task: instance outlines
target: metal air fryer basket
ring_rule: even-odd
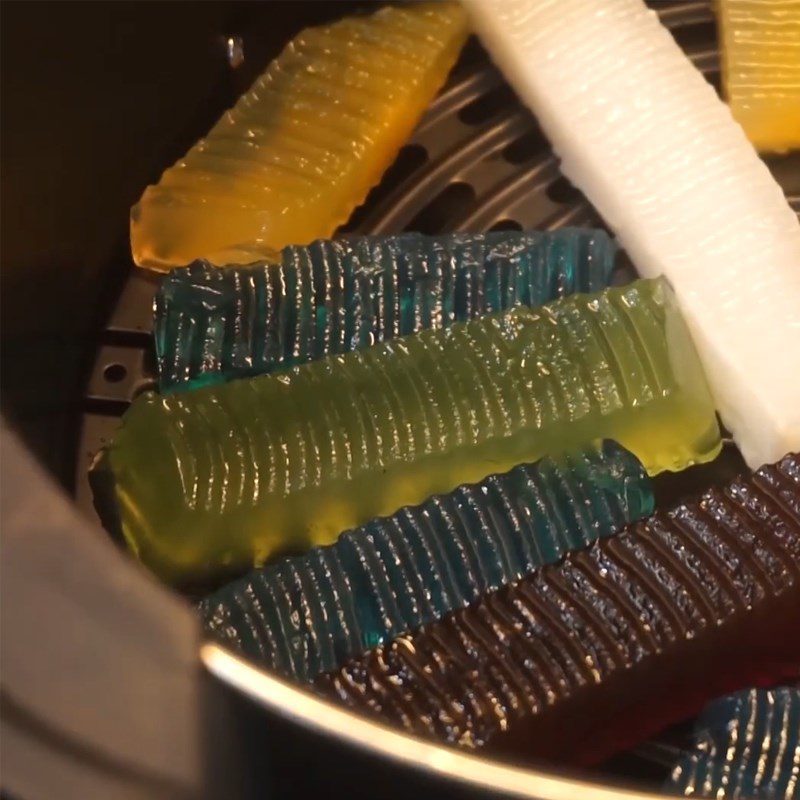
[[[509,765],[422,742],[350,714],[253,667],[215,645],[204,644],[190,605],[145,574],[98,528],[86,478],[87,466],[133,398],[155,381],[149,329],[156,279],[132,267],[127,244],[127,210],[145,186],[199,137],[297,31],[370,4],[287,2],[176,3],[6,3],[3,7],[3,369],[2,492],[3,527],[2,786],[9,800],[92,798],[298,797],[577,798],[654,798],[683,733],[679,728],[588,775],[563,775],[544,764]],[[475,40],[470,40],[450,79],[395,162],[344,230],[362,233],[476,231],[602,224],[592,206],[560,173],[547,141]],[[712,83],[719,85],[716,31],[710,1],[652,2],[681,45]],[[727,479],[743,464],[731,445],[715,463],[656,481],[659,503]],[[768,160],[794,208],[800,212],[800,158],[796,155]],[[49,468],[49,476],[35,463],[29,449]],[[619,280],[630,278],[632,268],[622,265]]]

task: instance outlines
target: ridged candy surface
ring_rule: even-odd
[[[122,532],[140,558],[167,579],[181,581],[260,564],[277,551],[332,543],[342,531],[494,473],[603,439],[613,439],[638,456],[650,474],[713,458],[721,447],[714,409],[697,356],[668,286],[660,281],[643,281],[591,295],[577,294],[535,309],[522,307],[441,330],[429,330],[343,355],[329,357],[279,373],[167,396],[143,394],[134,401],[104,456],[113,478]]]
[[[412,233],[391,237],[363,237],[347,240],[324,240],[283,250],[280,263],[219,270],[203,262],[170,273],[162,283],[155,301],[154,333],[162,391],[221,382],[231,378],[262,374],[336,353],[343,353],[429,328],[440,328],[519,305],[536,306],[577,291],[594,293],[610,283],[616,251],[613,241],[603,230],[563,229],[551,232],[500,232],[430,237]]]
[[[784,151],[800,147],[800,0],[716,0],[722,55],[723,83],[728,101],[735,119],[741,124],[751,141],[761,150]]]
[[[675,291],[703,362],[720,415],[752,469],[800,448],[800,223],[777,183],[723,103],[643,0],[464,0],[477,32],[522,99],[530,106],[561,160],[562,172],[585,193],[613,230],[643,277],[666,276]]]
[[[467,34],[463,12],[457,3],[434,2],[391,5],[372,14],[348,17],[327,26],[304,30],[291,42],[250,89],[184,157],[164,173],[157,185],[149,187],[131,213],[131,241],[134,260],[139,265],[163,271],[204,257],[219,266],[275,257],[284,246],[330,236],[381,178],[447,76]]]
[[[713,701],[696,721],[694,733],[695,748],[675,766],[667,790],[685,797],[701,797],[730,800],[798,800],[800,796],[800,689],[788,687],[773,689],[750,689]]]
[[[365,713],[376,715],[414,733],[471,748],[487,746],[544,758],[582,763],[598,760],[692,714],[700,705],[737,685],[754,685],[796,674],[800,654],[800,458],[797,453],[721,489],[712,489],[699,499],[656,514],[532,574],[435,623],[374,650],[315,681],[318,689]]]
[[[569,552],[615,532],[629,522],[651,513],[653,506],[652,486],[638,460],[613,442],[606,442],[601,447],[539,461],[455,490],[342,534],[335,544],[271,565],[232,583],[204,600],[200,607],[206,630],[219,640],[281,674],[307,682],[320,672],[330,671],[373,646],[431,622],[476,600],[485,591],[496,589]]]

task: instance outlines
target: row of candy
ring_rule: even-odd
[[[161,270],[202,256],[221,266],[268,258],[274,263],[218,269],[204,262],[169,274],[156,297],[155,335],[162,394],[138,397],[96,467],[109,517],[141,560],[168,581],[190,587],[259,567],[206,599],[200,606],[209,631],[263,664],[413,732],[468,747],[493,747],[584,763],[602,757],[690,713],[715,692],[797,676],[800,615],[800,458],[793,454],[697,499],[654,514],[649,475],[713,459],[721,447],[715,404],[678,303],[663,277],[610,289],[615,247],[600,231],[377,238],[283,246],[330,234],[375,183],[441,84],[467,33],[462,11],[445,3],[389,9],[302,33],[204,140],[148,190],[131,217],[136,261]],[[583,0],[561,4],[553,21],[549,5],[471,0],[472,16],[526,101],[559,91],[540,119],[566,159],[564,166],[614,224],[644,275],[669,275],[698,344],[718,403],[751,464],[792,444],[797,343],[786,342],[787,379],[776,383],[754,343],[791,333],[796,276],[784,269],[799,251],[796,221],[728,119],[636,0],[623,0],[603,19]],[[575,40],[587,19],[607,28],[591,47],[614,47],[615,37],[651,43],[649,58],[604,73],[619,114],[576,113],[571,90],[586,85],[580,53],[603,58]],[[679,91],[653,105],[666,137],[678,111],[698,129],[682,125],[684,163],[660,172],[652,161],[654,130],[635,99],[664,73]],[[758,283],[765,323],[745,332],[723,277],[755,252],[772,270]],[[722,239],[703,238],[713,215],[731,210],[750,219],[733,186],[760,205],[762,243],[720,227]],[[642,134],[651,142],[640,163],[629,159]],[[520,54],[539,70],[528,74],[503,54]],[[696,155],[708,180],[685,175]],[[706,242],[707,270],[696,269],[700,242]],[[645,178],[673,205],[655,204]],[[705,158],[706,147],[724,149],[724,158]],[[288,549],[303,554],[276,561]]]

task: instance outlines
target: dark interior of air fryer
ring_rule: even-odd
[[[521,104],[475,38],[471,36],[448,81],[389,170],[338,234],[391,234],[407,231],[435,234],[457,231],[548,230],[566,226],[604,226],[602,220],[579,190],[559,173],[558,163],[531,113]],[[153,299],[160,277],[118,262],[112,269],[125,276],[99,338],[94,363],[85,392],[76,479],[79,505],[93,514],[87,468],[93,455],[111,438],[122,414],[139,394],[156,386],[155,358],[151,338]],[[715,22],[710,5],[704,2],[653,3],[691,60],[718,89],[720,84]],[[595,776],[633,778],[654,789],[660,786],[682,743],[688,740],[688,722],[598,767]],[[209,101],[208,120],[198,121],[195,137],[264,69],[265,57],[259,50],[258,36],[244,28],[232,33],[227,42],[231,77],[227,87]],[[726,439],[722,453],[713,463],[692,468],[679,474],[665,473],[654,480],[658,506],[728,480],[745,468],[737,449]],[[800,213],[800,185],[792,157],[768,157],[766,161],[785,191],[792,207]],[[614,278],[616,285],[631,280],[635,272],[623,253]]]

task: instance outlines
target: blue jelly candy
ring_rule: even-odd
[[[800,689],[784,687],[770,690],[751,689],[722,698],[709,704],[695,724],[693,751],[685,755],[674,768],[667,787],[669,791],[686,797],[731,798],[747,798],[751,800],[798,800],[800,796]]]
[[[616,252],[614,241],[602,230],[562,229],[551,232],[499,232],[429,237],[414,233],[390,237],[364,237],[345,240],[319,240],[307,246],[289,246],[282,251],[280,263],[218,269],[203,261],[169,273],[156,295],[154,329],[161,390],[167,391],[262,374],[430,328],[439,328],[518,305],[536,306],[574,292],[596,292],[610,283]]]
[[[201,612],[209,633],[280,673],[305,682],[378,644],[437,619],[452,610],[466,606],[480,596],[615,531],[653,511],[653,495],[645,470],[633,455],[611,441],[601,447],[517,467],[504,474],[491,476],[478,484],[461,486],[450,494],[435,496],[416,507],[406,507],[391,516],[379,518],[343,534],[334,544],[270,565],[224,587],[201,604]]]

